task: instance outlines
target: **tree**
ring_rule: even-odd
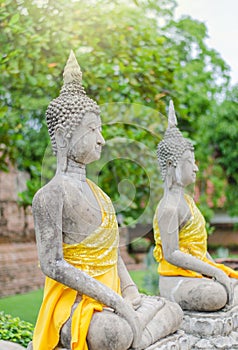
[[[179,64],[177,64],[175,74],[175,97],[178,102],[179,108],[179,112],[183,117],[182,123],[184,128],[188,130],[189,134],[196,139],[196,131],[199,121],[202,116],[207,116],[207,118],[212,118],[213,108],[214,104],[216,105],[219,98],[223,97],[226,92],[229,85],[230,77],[230,69],[218,52],[207,46],[206,41],[208,36],[207,29],[204,23],[194,20],[187,16],[183,16],[179,21],[169,25],[168,31],[172,33],[171,47],[176,53]]]
[[[204,118],[200,120],[200,134],[203,139],[205,151],[203,155],[204,158],[203,162],[210,158],[213,167],[215,171],[213,171],[213,182],[215,186],[214,190],[217,189],[217,196],[214,196],[214,206],[219,207],[215,201],[217,199],[224,197],[224,202],[222,206],[224,208],[232,215],[238,215],[238,197],[237,193],[238,179],[238,167],[237,163],[238,151],[238,131],[238,87],[237,85],[227,91],[225,100],[214,106],[213,118],[208,119]]]
[[[166,126],[165,112],[170,98],[174,98],[181,129],[185,128],[189,136],[197,138],[197,126],[201,117],[205,115],[210,118],[215,97],[226,89],[228,78],[228,69],[217,53],[205,46],[206,30],[204,25],[187,17],[175,23],[173,16],[175,1],[171,0],[164,1],[146,0],[111,2],[106,0],[88,1],[59,1],[4,0],[0,9],[2,34],[0,42],[3,54],[1,58],[1,143],[3,147],[1,154],[1,168],[7,169],[7,159],[15,161],[18,167],[28,170],[31,174],[31,180],[28,184],[28,191],[22,194],[22,205],[29,204],[35,191],[40,187],[42,159],[46,164],[44,177],[48,178],[48,165],[51,161],[51,156],[43,157],[49,140],[44,119],[44,113],[49,101],[58,95],[62,82],[62,70],[71,48],[73,48],[83,71],[83,82],[89,96],[101,104],[103,123],[114,125],[104,125],[103,132],[113,151],[113,157],[108,164],[99,169],[101,185],[117,203],[119,198],[125,206],[124,214],[130,219],[144,212],[144,206],[148,207],[149,193],[154,192],[157,201],[161,191],[161,182],[158,178],[155,149]],[[130,159],[123,161],[119,154],[125,145],[133,151],[127,155]],[[133,179],[133,185],[123,182],[124,178]],[[137,188],[135,197],[131,196],[133,187]],[[216,84],[218,75],[221,82],[220,86]]]

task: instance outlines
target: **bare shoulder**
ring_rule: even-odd
[[[158,221],[160,222],[166,221],[170,218],[175,216],[178,217],[179,217],[179,204],[177,200],[171,196],[164,196],[161,200],[158,206],[157,214],[158,216]]]
[[[62,201],[63,197],[63,193],[65,188],[64,182],[65,182],[63,178],[56,176],[50,181],[50,182],[38,190],[35,195],[33,199],[32,206],[33,214],[36,209],[41,210],[45,207],[55,207],[59,205]]]

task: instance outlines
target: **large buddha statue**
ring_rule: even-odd
[[[57,171],[51,181],[37,192],[33,201],[33,211],[39,259],[41,268],[46,277],[43,300],[34,332],[33,343],[33,350],[51,350],[59,346],[69,349],[82,350],[109,350],[145,349],[158,340],[176,331],[182,320],[182,310],[178,305],[162,298],[141,295],[132,280],[118,252],[118,227],[113,206],[108,196],[94,183],[86,178],[86,165],[100,158],[100,153],[105,142],[101,133],[100,111],[96,103],[87,96],[82,86],[82,76],[80,68],[72,51],[64,71],[64,83],[59,96],[50,103],[46,112],[46,116],[53,149],[57,157]],[[32,350],[32,344],[27,347]]]
[[[185,193],[185,188],[195,182],[198,167],[195,162],[193,145],[189,140],[183,137],[177,126],[177,122],[172,101],[170,101],[168,127],[163,139],[158,146],[158,159],[162,178],[164,182],[164,194],[158,205],[154,219],[154,232],[156,244],[154,251],[154,255],[158,263],[160,296],[165,296],[171,300],[176,302],[185,310],[208,311],[212,312],[233,304],[234,298],[234,287],[237,283],[238,273],[230,268],[214,262],[207,250],[207,235],[204,218],[195,203],[192,197]]]

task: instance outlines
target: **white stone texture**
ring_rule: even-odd
[[[22,346],[18,344],[11,342],[0,340],[0,349],[3,350],[24,350],[26,349]]]
[[[198,350],[207,350],[211,349],[232,350],[238,349],[238,306],[236,306],[227,311],[213,312],[194,312],[184,311],[184,320],[181,328],[184,330],[188,338],[189,345],[189,349]]]
[[[185,335],[183,331],[177,331],[177,332],[164,338],[147,348],[144,350],[190,350],[188,339],[186,335]]]

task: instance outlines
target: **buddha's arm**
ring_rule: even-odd
[[[123,298],[130,302],[135,309],[139,307],[141,302],[141,297],[138,291],[137,287],[133,281],[120,255],[120,253],[118,250],[118,272],[120,280],[121,290]]]
[[[228,299],[232,298],[232,291],[230,278],[221,270],[189,254],[180,251],[179,246],[179,226],[180,226],[178,214],[177,209],[172,207],[173,208],[167,208],[163,216],[158,219],[158,221],[162,243],[163,251],[165,259],[170,263],[174,265],[179,267],[197,272],[204,276],[208,276],[213,278],[224,286],[228,294]]]
[[[76,268],[65,261],[63,257],[62,244],[62,213],[63,201],[59,193],[46,191],[45,194],[42,190],[36,194],[33,203],[33,211],[37,244],[39,258],[42,271],[47,276],[67,286],[98,301],[103,304],[108,306],[115,310],[116,313],[128,321],[134,335],[134,345],[138,342],[141,336],[141,331],[139,321],[135,311],[122,297],[106,286],[90,276],[86,273]]]
[[[211,256],[207,250],[206,256],[207,258],[208,259],[213,262],[214,262],[214,260]]]

